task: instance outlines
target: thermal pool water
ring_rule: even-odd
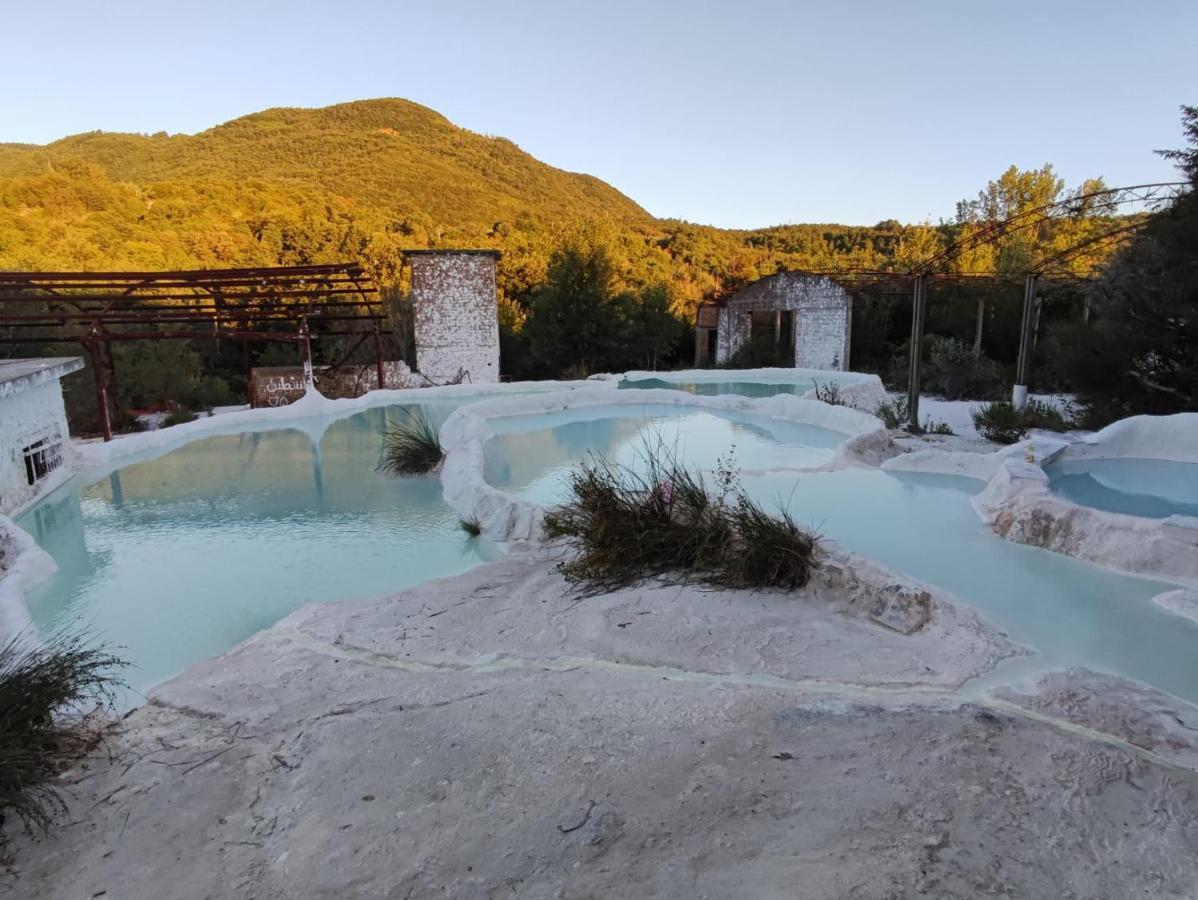
[[[438,476],[394,477],[377,472],[384,428],[404,418],[395,407],[370,409],[339,421],[303,420],[295,428],[206,437],[149,461],[134,462],[90,484],[78,477],[16,519],[58,563],[60,570],[26,597],[36,630],[45,636],[61,626],[88,628],[95,637],[123,646],[122,655],[133,664],[125,677],[135,694],[125,700],[136,704],[137,694],[177,673],[191,663],[220,654],[304,604],[385,594],[435,578],[461,573],[492,556],[484,542],[468,539],[444,500]],[[447,407],[433,410],[434,419],[448,415]]]
[[[784,394],[803,396],[821,384],[849,385],[861,380],[861,376],[853,373],[821,372],[805,375],[794,374],[787,376],[780,375],[770,380],[746,380],[736,379],[734,371],[729,371],[726,377],[714,376],[687,380],[664,377],[641,377],[624,379],[618,384],[619,389],[671,389],[701,396],[711,396],[732,394],[754,398],[764,398]]]
[[[690,468],[710,470],[730,463],[740,470],[755,471],[782,468],[810,468],[830,463],[845,435],[828,430],[767,417],[653,404],[641,406],[593,407],[549,414],[500,418],[490,421],[496,436],[486,444],[484,476],[488,483],[535,504],[549,504],[561,499],[575,464],[592,454],[641,471],[648,469],[650,457],[660,461],[671,458]]]
[[[1172,515],[1198,516],[1198,464],[1174,461],[1132,458],[1110,458],[1088,459],[1063,459],[1045,466],[1053,492],[1077,504],[1114,512],[1152,518],[1165,518]]]
[[[127,677],[135,696],[198,660],[218,655],[305,603],[376,596],[466,570],[496,555],[492,546],[465,536],[436,476],[395,478],[377,473],[384,429],[404,418],[399,408],[373,408],[340,420],[298,419],[285,428],[204,437],[159,457],[134,460],[91,483],[78,476],[16,520],[59,563],[59,571],[27,596],[29,611],[39,634],[82,625],[96,637],[120,645],[133,666]],[[1006,541],[989,531],[969,504],[980,482],[948,476],[898,474],[863,468],[813,472],[831,462],[845,436],[826,429],[738,412],[651,403],[587,407],[489,420],[495,435],[484,448],[484,474],[490,485],[547,506],[564,499],[572,467],[592,454],[643,470],[649,456],[668,456],[707,472],[732,464],[746,493],[769,508],[783,507],[828,539],[955,594],[1037,652],[1031,664],[1040,669],[1079,665],[1131,677],[1198,703],[1198,625],[1160,610],[1150,599],[1175,585],[1113,573],[1068,557]],[[1192,465],[1103,460],[1050,466],[1054,489],[1091,505],[1144,515],[1191,514],[1198,499]],[[755,396],[807,392],[807,384],[743,381],[657,382],[642,378],[621,388],[654,387]],[[425,403],[435,421],[474,397]]]
[[[490,485],[549,506],[566,498],[571,465],[595,453],[644,471],[644,447],[678,445],[681,462],[710,471],[732,443],[741,470],[772,469],[768,472],[743,472],[739,479],[746,494],[770,509],[784,508],[826,539],[950,592],[974,606],[1017,641],[1038,651],[1033,659],[1014,662],[1007,671],[1031,671],[1079,665],[1136,679],[1198,703],[1198,624],[1169,614],[1154,605],[1151,598],[1177,585],[1114,573],[1067,556],[1011,542],[994,535],[974,512],[969,498],[983,487],[980,481],[954,476],[902,474],[863,468],[811,472],[785,471],[818,465],[830,458],[822,430],[777,424],[769,428],[704,413],[649,409],[578,422],[583,410],[491,422],[499,433],[487,446],[485,474]]]

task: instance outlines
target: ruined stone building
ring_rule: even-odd
[[[848,370],[852,309],[852,298],[839,284],[827,277],[796,272],[780,272],[761,279],[717,302],[700,307],[696,330],[696,364],[728,362],[750,341],[766,340],[793,350],[794,366],[827,370]]]
[[[496,269],[499,252],[491,250],[416,250],[405,253],[411,265],[411,287],[417,372],[437,384],[461,381],[472,383],[492,383],[500,381],[500,372]]]

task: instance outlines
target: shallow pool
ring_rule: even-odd
[[[823,473],[750,476],[742,479],[747,493],[767,506],[783,505],[801,522],[848,548],[950,591],[976,607],[1017,640],[1037,649],[1035,666],[1056,668],[1080,665],[1137,679],[1198,703],[1198,624],[1164,612],[1150,598],[1177,585],[1113,573],[1076,559],[1000,538],[981,522],[968,501],[981,488],[978,481],[952,476],[907,474],[857,469]]]
[[[643,406],[591,407],[542,415],[513,417],[491,420],[496,436],[486,444],[484,476],[488,483],[536,504],[552,503],[561,497],[575,463],[593,453],[643,472],[650,457],[661,459],[669,455],[688,467],[711,471],[727,461],[742,470],[816,467],[831,461],[845,436],[834,431],[772,418],[648,403]]]
[[[729,370],[728,377],[718,380],[697,379],[689,381],[660,378],[625,379],[619,382],[619,389],[669,389],[687,392],[694,395],[709,396],[732,394],[755,398],[763,398],[783,394],[805,395],[819,384],[829,383],[848,384],[856,380],[853,376],[831,371],[808,376],[797,376],[792,380],[743,380],[736,378],[735,370]]]
[[[740,481],[746,493],[769,509],[783,508],[827,539],[959,596],[1017,640],[1038,650],[1034,659],[1007,669],[1023,671],[1079,665],[1132,677],[1198,703],[1198,625],[1161,611],[1150,598],[1177,585],[1117,574],[1069,557],[1011,542],[994,535],[975,514],[969,499],[983,484],[961,477],[891,473],[871,468],[818,472],[778,471],[742,474]],[[707,432],[688,416],[672,419],[619,417],[590,422],[565,421],[555,412],[551,421],[511,422],[487,450],[488,482],[547,506],[566,498],[570,465],[595,452],[627,463],[662,424],[666,442],[693,427],[703,441],[688,445],[687,462],[706,468],[738,437],[736,455],[742,469],[754,469],[753,461],[771,463],[778,468],[805,466],[827,451],[808,445],[780,446],[734,423],[707,423]]]
[[[1053,492],[1077,504],[1119,513],[1152,518],[1163,518],[1173,515],[1198,516],[1198,464],[1172,461],[1131,458],[1110,458],[1106,459],[1068,459],[1048,464],[1045,468]]]
[[[397,478],[376,473],[386,424],[402,417],[396,408],[377,408],[338,421],[302,420],[295,429],[243,433],[197,440],[156,459],[133,463],[93,483],[69,483],[16,520],[59,562],[60,570],[28,597],[30,613],[40,633],[82,624],[102,639],[125,646],[123,654],[135,667],[126,678],[137,693],[181,671],[190,663],[219,654],[306,603],[379,595],[472,568],[488,556],[485,545],[467,538],[443,498],[437,476]]]

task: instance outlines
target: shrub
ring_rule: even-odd
[[[476,518],[470,518],[468,519],[459,519],[459,526],[470,538],[478,538],[481,534],[481,526],[479,522]]]
[[[804,587],[817,564],[817,537],[799,527],[788,514],[769,515],[735,486],[735,474],[727,467],[719,472],[720,493],[709,495],[702,477],[682,469],[670,455],[660,453],[647,459],[649,470],[643,475],[598,457],[581,465],[570,476],[570,501],[546,514],[546,530],[551,538],[568,540],[576,553],[558,567],[569,581],[587,591],[599,594],[655,577],[682,582],[696,580],[723,587],[777,587],[789,589]]]
[[[0,819],[12,812],[27,826],[47,830],[65,806],[52,781],[67,761],[84,748],[86,732],[78,716],[92,705],[110,706],[120,682],[116,673],[126,664],[104,648],[87,647],[81,637],[60,634],[39,645],[21,634],[0,648]],[[75,713],[73,724],[62,716]]]
[[[161,421],[161,427],[168,427],[193,421],[195,421],[198,417],[197,413],[185,407],[177,406],[168,413]]]
[[[836,382],[815,382],[814,388],[816,399],[829,405],[851,407],[851,403],[843,395],[841,391],[841,386]]]
[[[561,380],[585,380],[591,374],[587,365],[583,362],[579,362],[568,365],[562,369],[559,376]]]
[[[950,436],[955,434],[951,427],[945,422],[936,421],[929,418],[924,421],[921,426],[921,431],[926,434],[945,435]]]
[[[441,461],[444,455],[439,438],[439,428],[420,413],[406,411],[406,419],[401,424],[386,431],[384,435],[383,459],[378,466],[379,471],[394,475],[424,474],[434,469]]]
[[[975,358],[972,347],[957,339],[936,337],[932,344],[924,376],[924,385],[929,393],[951,400],[992,398],[1001,395],[1005,385],[1002,369],[996,362],[984,356]]]
[[[975,427],[981,436],[997,443],[1010,444],[1018,442],[1026,435],[1028,428],[1020,411],[1015,409],[1011,403],[1006,401],[997,401],[983,404],[971,410],[971,417]]]
[[[1068,430],[1074,426],[1074,418],[1068,409],[1063,411],[1048,403],[1029,398],[1022,412],[1023,419],[1028,429],[1036,429],[1063,432]]]
[[[983,355],[975,360],[972,345],[956,339],[929,334],[925,339],[921,380],[922,387],[927,393],[947,399],[989,399],[1001,396],[1006,387],[1006,380],[1003,369],[997,362]],[[889,390],[905,390],[908,384],[909,368],[909,355],[905,344],[893,355],[885,382]]]
[[[888,429],[899,429],[906,423],[908,415],[908,402],[905,396],[894,398],[889,398],[880,403],[876,408],[874,413],[876,417],[882,420]]]
[[[1019,441],[1032,429],[1037,429],[1061,432],[1074,427],[1073,417],[1049,404],[1035,400],[1028,400],[1023,410],[1016,410],[1010,402],[1000,401],[984,404],[971,410],[971,415],[976,429],[986,439],[1000,443],[1009,444]]]
[[[908,428],[908,402],[906,396],[887,398],[875,408],[874,415],[883,421],[887,428],[892,429]],[[913,434],[927,434],[950,435],[956,434],[947,423],[936,421],[927,417],[919,427],[910,429]]]

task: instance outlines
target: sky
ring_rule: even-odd
[[[7,37],[0,59],[0,140],[41,143],[88,130],[191,133],[274,105],[315,107],[356,99],[400,96],[433,108],[464,128],[509,138],[545,163],[603,178],[657,216],[737,228],[801,222],[873,223],[943,219],[1011,164],[1032,169],[1050,161],[1070,185],[1100,175],[1112,186],[1174,179],[1174,168],[1151,151],[1182,145],[1178,105],[1198,103],[1198,1],[886,0],[624,2],[338,0],[334,2],[235,0],[0,0],[0,29]]]

